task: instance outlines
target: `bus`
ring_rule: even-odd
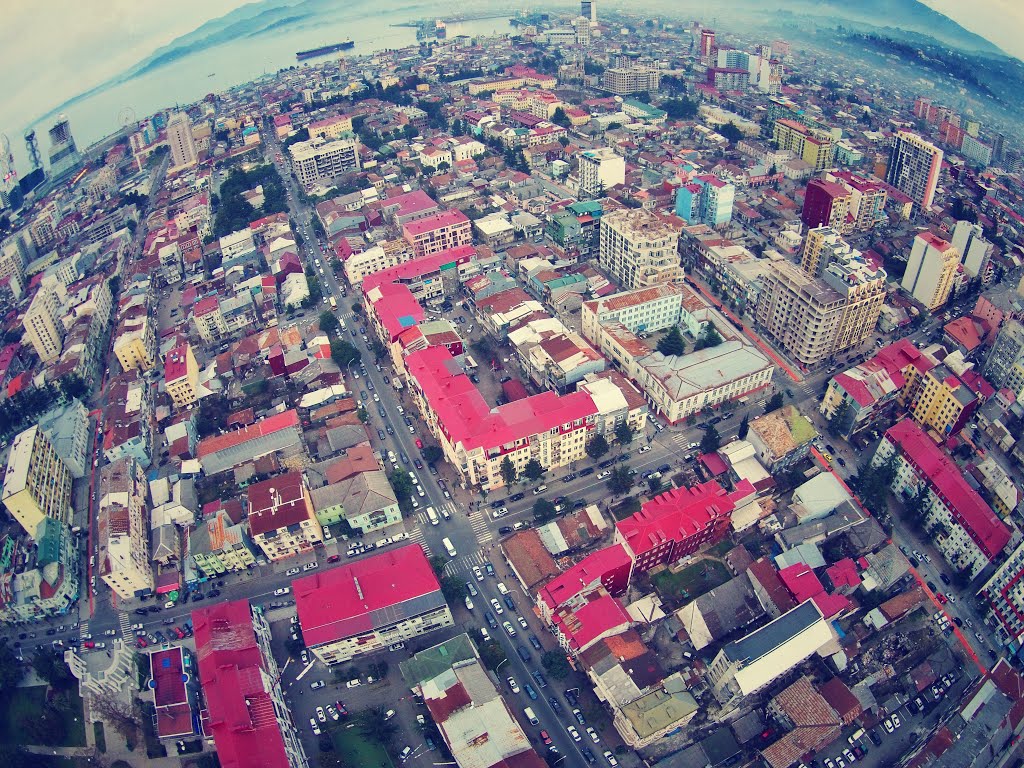
[[[331,296],[330,299],[330,304],[332,311],[337,309],[337,302],[335,298],[336,297]]]
[[[457,557],[457,552],[454,546],[449,538],[446,537],[441,541],[450,557]]]

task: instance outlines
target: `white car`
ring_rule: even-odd
[[[491,598],[490,602],[496,614],[500,615],[505,611],[497,599]]]
[[[280,587],[282,588],[275,589],[273,594],[276,596],[281,596],[289,594],[291,588],[285,587]]]
[[[385,714],[383,719],[385,720],[383,721],[388,721],[394,717],[396,713],[394,709],[389,709]]]
[[[569,725],[571,726],[567,726],[567,731],[572,738],[576,742],[581,742],[581,737],[578,731],[575,726]]]
[[[896,713],[891,716],[892,723],[894,728],[898,728],[902,725]]]
[[[517,633],[515,629],[510,622],[506,621],[502,623],[505,630],[510,637],[515,637]]]
[[[512,692],[512,693],[516,694],[520,693],[520,689],[514,677],[507,677],[507,681]]]
[[[321,723],[326,723],[326,715],[324,710],[322,706],[316,706],[316,714],[317,720]]]
[[[493,511],[492,512],[492,518],[497,519],[506,515],[510,513],[507,507],[503,506]]]
[[[644,445],[639,448],[638,451],[640,454],[648,452],[652,449],[650,445]]]
[[[329,717],[334,721],[338,721],[340,718],[340,714],[334,706],[329,704],[326,708]]]
[[[612,768],[618,767],[618,762],[611,751],[606,750],[603,754],[603,756]]]
[[[362,684],[360,680],[354,679],[346,682],[346,688],[350,688],[349,689],[361,686]]]
[[[306,564],[301,567],[304,572],[316,569],[318,567],[318,563],[314,561]]]
[[[478,582],[484,581],[484,576],[481,570],[478,566],[474,566],[472,570],[474,576]]]
[[[894,732],[894,728],[891,719],[887,719],[882,723],[887,733],[891,734]]]
[[[317,722],[316,718],[310,717],[310,723],[312,730],[315,735],[320,735],[321,731]]]
[[[313,690],[318,690],[324,688],[326,684],[323,680],[318,680],[310,684],[310,688]]]
[[[597,479],[600,480],[604,479],[610,476],[611,472],[607,470],[605,470],[597,475]]]
[[[593,727],[587,727],[586,730],[591,739],[595,744],[599,743],[600,739],[596,731]]]
[[[415,487],[417,494],[420,498],[425,496],[425,492],[422,486],[417,485]]]

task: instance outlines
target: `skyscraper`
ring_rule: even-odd
[[[821,179],[814,179],[808,183],[805,194],[801,220],[809,230],[825,225],[839,232],[845,231],[847,215],[850,211],[852,194],[841,184]]]
[[[50,148],[49,152],[50,174],[53,179],[59,179],[77,170],[81,164],[81,158],[71,133],[69,121],[65,114],[60,114],[55,123],[49,130]]]
[[[958,220],[953,233],[951,244],[961,256],[962,262],[966,271],[972,279],[981,277],[984,282],[989,266],[989,262],[994,245],[984,237],[981,226],[964,220]]]
[[[911,198],[918,209],[927,209],[931,207],[938,181],[943,157],[942,150],[913,133],[900,130],[894,142],[886,178],[887,182],[900,190]]]
[[[918,234],[914,240],[901,287],[929,310],[933,310],[944,305],[948,301],[953,285],[955,275],[961,260],[960,255],[950,243],[927,231]]]
[[[186,114],[178,112],[172,115],[168,122],[167,129],[167,140],[170,147],[172,167],[188,166],[197,163],[197,153],[193,137],[191,121]]]
[[[715,53],[716,47],[716,40],[714,30],[708,29],[702,29],[700,41],[700,58],[703,60],[710,60]]]
[[[597,0],[581,0],[581,13],[580,15],[592,22],[597,22]]]

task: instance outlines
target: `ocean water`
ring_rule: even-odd
[[[269,28],[264,24],[248,24],[258,32],[238,33],[234,27],[228,39],[218,44],[196,46],[164,63],[146,69],[137,75],[61,107],[59,111],[68,115],[76,142],[81,149],[118,130],[125,119],[141,119],[161,109],[195,102],[210,93],[219,92],[287,67],[314,65],[335,57],[364,55],[382,49],[403,47],[417,43],[415,28],[391,26],[398,23],[462,12],[472,13],[474,9],[461,4],[455,11],[451,4],[435,3],[407,4],[379,14],[376,4],[345,4],[345,9],[283,19]],[[472,36],[511,32],[515,29],[506,17],[448,24],[448,38],[461,34]],[[355,42],[355,48],[298,63],[294,52],[334,43],[347,38]],[[35,124],[44,156],[46,151],[46,130],[52,122],[56,110]]]

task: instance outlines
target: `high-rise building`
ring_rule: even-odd
[[[833,171],[825,174],[825,180],[843,185],[850,197],[847,221],[839,228],[844,234],[867,231],[886,221],[885,208],[888,196],[886,185],[880,182],[849,171]]]
[[[960,255],[950,243],[927,231],[919,234],[915,237],[901,287],[929,310],[933,310],[944,305],[948,300],[961,259]]]
[[[61,319],[62,304],[55,291],[46,286],[41,286],[34,297],[24,318],[25,337],[32,345],[41,361],[45,363],[57,358],[62,350],[66,330]]]
[[[192,131],[192,124],[187,114],[179,112],[169,118],[167,128],[167,142],[170,148],[172,167],[184,167],[192,165],[197,162],[198,157]]]
[[[960,254],[965,271],[973,278],[980,278],[984,281],[989,269],[993,245],[984,237],[982,227],[975,223],[959,220],[955,226],[951,242],[954,249]]]
[[[960,147],[960,151],[964,158],[973,164],[984,167],[988,166],[992,163],[993,153],[993,147],[968,134],[963,136]]]
[[[65,525],[71,520],[71,475],[67,466],[57,453],[44,431],[36,425],[18,434],[14,439],[10,449],[2,493],[3,504],[14,518],[30,535],[34,536],[38,525],[47,517]]]
[[[805,239],[801,256],[801,268],[808,274],[815,277],[821,277],[828,265],[834,261],[860,255],[858,251],[853,250],[846,241],[842,239],[835,228],[827,226],[820,226],[809,230]]]
[[[784,118],[775,121],[773,131],[773,140],[780,150],[790,150],[810,165],[816,173],[833,165],[835,148],[832,135],[827,131],[810,127],[793,119]]]
[[[604,215],[601,220],[599,264],[625,291],[673,281],[682,276],[678,248],[680,230],[652,212],[640,209],[622,209]]]
[[[402,226],[403,237],[412,249],[415,259],[431,255],[466,245],[472,245],[472,223],[464,213],[457,209],[443,211],[423,218],[407,222]]]
[[[583,151],[578,156],[579,189],[582,197],[594,198],[601,197],[605,192],[615,186],[625,184],[625,159],[610,148],[605,147],[596,149]]]
[[[154,587],[153,571],[150,559],[150,519],[146,502],[148,485],[143,468],[132,457],[125,457],[102,468],[99,482],[98,536],[99,552],[97,563],[101,579],[122,599],[130,599]]]
[[[658,90],[660,83],[660,71],[652,67],[640,66],[633,66],[622,68],[609,68],[605,70],[602,82],[602,87],[613,94],[622,95]]]
[[[728,224],[731,220],[735,195],[735,186],[711,174],[697,176],[677,190],[675,212],[689,224],[702,223],[712,227],[716,227]]]
[[[847,218],[850,214],[852,196],[849,190],[842,184],[821,179],[813,179],[806,187],[801,219],[805,226],[809,229],[825,226],[839,232],[847,232]]]
[[[49,152],[50,172],[51,179],[56,180],[68,175],[78,169],[81,165],[82,161],[70,129],[70,124],[66,115],[61,114],[49,130],[50,148]]]
[[[984,372],[986,377],[991,384],[998,389],[1008,385],[1010,381],[1014,377],[1014,369],[1024,367],[1024,325],[1014,319],[1010,319],[1001,328],[986,361]]]
[[[987,623],[995,627],[996,635],[1002,645],[1008,645],[1013,652],[1017,652],[1024,643],[1024,542],[1013,551],[1013,552],[977,593],[979,598],[987,604]]]
[[[911,198],[918,209],[929,209],[932,205],[939,178],[943,156],[942,150],[913,133],[906,131],[900,131],[895,138],[886,176],[887,182]]]
[[[187,342],[167,352],[164,363],[165,381],[165,387],[175,407],[179,409],[183,409],[197,402],[199,397],[198,390],[199,386],[198,367],[194,354],[190,345]]]
[[[597,0],[581,0],[581,16],[592,22],[597,22]]]
[[[321,181],[329,182],[347,172],[358,171],[360,167],[359,140],[351,135],[344,136],[328,141],[321,137],[309,141],[296,143],[290,149],[292,157],[293,169],[300,183],[309,188]]]
[[[714,30],[708,29],[702,29],[700,40],[700,51],[699,55],[702,60],[709,60],[715,55],[716,45],[716,39]]]

